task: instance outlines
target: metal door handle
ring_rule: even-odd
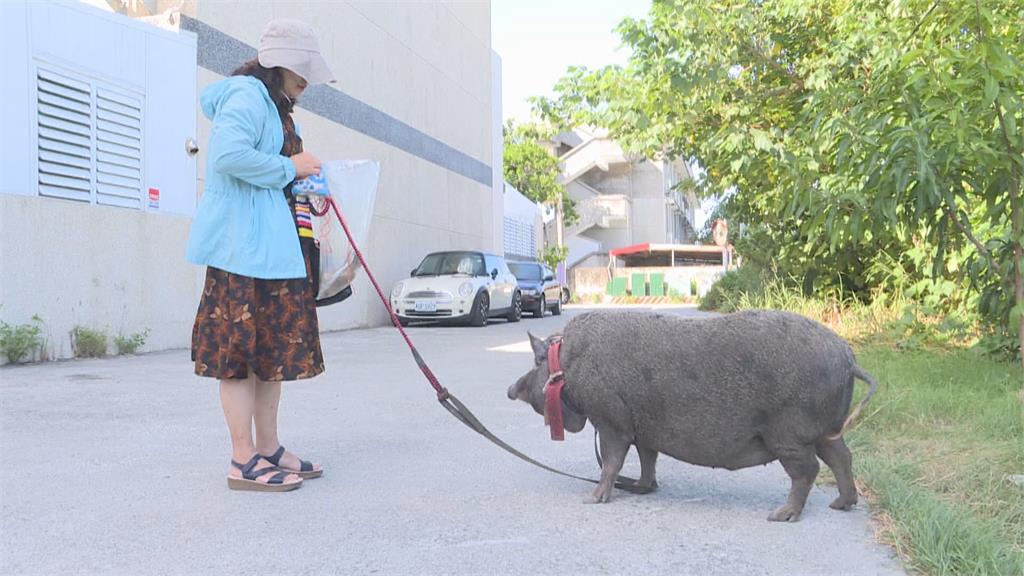
[[[186,153],[190,156],[194,156],[199,152],[199,147],[197,143],[193,137],[188,137],[185,143],[185,149]]]

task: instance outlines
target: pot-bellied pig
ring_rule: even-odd
[[[849,345],[823,325],[793,313],[761,310],[704,318],[687,318],[666,314],[627,312],[586,312],[567,323],[562,334],[542,340],[530,334],[536,365],[507,390],[508,397],[528,402],[536,411],[574,433],[583,429],[588,418],[599,433],[602,464],[601,479],[592,495],[594,502],[607,502],[631,444],[636,446],[641,462],[640,486],[656,488],[655,465],[659,452],[691,464],[735,470],[779,460],[792,481],[787,502],[767,518],[774,521],[797,521],[819,469],[818,456],[833,470],[840,491],[831,508],[847,510],[857,502],[850,452],[841,434],[878,388],[875,380],[857,365]],[[870,383],[870,389],[853,414],[849,414],[855,377]],[[557,349],[562,378],[550,378],[549,351]],[[557,382],[562,392],[546,393]]]

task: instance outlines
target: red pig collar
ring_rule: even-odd
[[[564,441],[564,425],[561,395],[565,381],[559,358],[560,347],[562,342],[558,339],[551,343],[547,352],[549,375],[544,387],[545,397],[545,424],[550,426],[551,440]]]

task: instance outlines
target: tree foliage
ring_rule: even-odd
[[[939,308],[970,305],[988,319],[1005,345],[1024,335],[1024,271],[1022,185],[1024,170],[1024,0],[656,0],[647,19],[625,19],[617,29],[634,53],[628,65],[595,70],[573,69],[556,85],[557,98],[536,100],[537,111],[556,125],[593,124],[607,126],[624,147],[646,153],[661,151],[697,158],[708,176],[700,183],[702,194],[729,194],[723,213],[748,225],[747,246],[788,273],[866,295],[879,288],[901,288],[929,295]]]
[[[516,124],[510,121],[504,126],[503,133],[504,143],[503,168],[505,180],[533,202],[553,206],[562,200],[563,222],[570,225],[578,218],[572,201],[566,193],[565,188],[558,180],[560,169],[557,158],[539,143],[552,135],[539,124]]]
[[[504,145],[504,179],[532,201],[542,204],[556,203],[564,188],[558,182],[559,168],[557,159],[539,144],[540,134],[535,127],[527,125],[515,125],[510,121],[503,129]]]

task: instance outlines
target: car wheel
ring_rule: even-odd
[[[469,320],[469,325],[480,327],[485,326],[487,322],[489,311],[489,295],[485,292],[480,292],[474,301],[473,308]]]
[[[552,315],[557,316],[561,315],[562,311],[562,301],[559,299],[555,304],[553,308],[552,309]]]
[[[568,288],[564,287],[562,289],[562,304],[568,304],[570,299],[570,293]]]
[[[538,303],[536,308],[532,312],[533,316],[538,318],[543,317],[546,310],[546,301],[544,296],[542,295]]]
[[[522,316],[522,297],[520,292],[516,291],[513,298],[512,306],[508,314],[507,319],[510,323],[519,322]]]

